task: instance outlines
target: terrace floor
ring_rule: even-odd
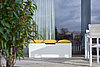
[[[25,59],[23,60],[17,61],[16,66],[27,67],[89,67],[89,61],[84,59],[84,57],[83,56],[77,57],[75,56],[71,58],[66,58],[68,59],[64,58],[51,58],[37,59],[25,57]],[[99,64],[97,63],[96,62],[96,58],[94,55],[93,63],[93,67],[100,67],[100,62]]]
[[[89,61],[85,59],[84,60],[84,56],[80,56],[80,57],[75,56],[71,58],[41,58],[43,59],[39,58],[38,59],[34,58],[30,58],[26,57],[25,58],[20,60],[21,61],[17,60],[16,62],[16,65],[14,66],[23,67],[89,67]],[[97,63],[96,62],[96,58],[94,55],[93,63],[93,67],[100,67],[100,62],[99,64]]]

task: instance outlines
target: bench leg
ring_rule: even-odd
[[[92,38],[90,38],[90,66],[92,66]]]
[[[89,54],[90,50],[89,52],[90,49],[88,44],[88,56],[87,56],[89,60],[90,55],[89,57],[90,52]]]
[[[88,52],[87,41],[87,36],[85,34],[85,59],[89,58],[88,57]]]
[[[97,63],[99,63],[99,48],[97,46]]]

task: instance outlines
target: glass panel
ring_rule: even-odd
[[[92,24],[100,24],[100,0],[92,0],[91,3],[91,8],[92,6],[91,11]]]
[[[53,39],[54,41],[55,37],[55,22],[54,9],[54,0],[36,0],[37,5],[37,9],[35,13],[36,13],[35,16],[36,20],[35,21],[38,26],[38,33],[44,37],[44,40],[49,40]],[[40,37],[39,35],[39,39],[43,39]]]
[[[55,0],[55,14],[56,26],[55,24],[56,27],[55,32],[56,30],[56,35],[55,35],[57,40],[67,39],[71,41],[72,41],[73,45],[73,51],[80,51],[81,49],[81,0]]]

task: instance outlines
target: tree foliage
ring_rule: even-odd
[[[0,0],[0,48],[1,48],[3,52],[3,56],[4,56],[6,60],[8,65],[12,65],[13,67],[15,59],[22,57],[24,58],[23,52],[24,54],[23,46],[26,46],[28,44],[28,40],[31,39],[37,38],[36,37],[37,32],[36,29],[36,25],[33,19],[34,12],[37,8],[37,7],[34,0],[23,0],[25,1],[21,0]],[[35,33],[35,35],[31,35],[34,33]]]

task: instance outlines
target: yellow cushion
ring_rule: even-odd
[[[54,40],[45,40],[44,43],[56,43],[58,41]]]
[[[34,43],[33,39],[32,41],[31,39],[30,43]]]
[[[72,41],[66,40],[59,40],[58,43],[70,43]]]
[[[29,42],[31,43],[43,43],[43,40],[33,40],[31,41]]]

